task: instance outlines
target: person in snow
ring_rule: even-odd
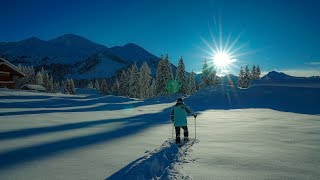
[[[188,141],[188,134],[187,119],[187,115],[190,114],[194,116],[196,119],[197,115],[183,102],[182,98],[178,98],[177,101],[176,105],[174,106],[172,111],[171,114],[171,119],[174,123],[176,135],[176,143],[178,144],[181,142],[180,137],[180,129],[182,128],[184,131],[184,141]]]

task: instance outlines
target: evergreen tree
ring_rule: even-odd
[[[98,79],[96,79],[94,83],[94,88],[97,90],[99,90],[100,86]]]
[[[193,71],[192,71],[189,77],[188,86],[188,94],[193,94],[196,90],[195,74]]]
[[[54,85],[54,93],[56,93],[60,91],[60,83],[59,82],[55,82]]]
[[[112,84],[111,90],[114,95],[119,95],[120,93],[120,84],[117,78],[116,80],[113,85]]]
[[[130,68],[129,75],[129,96],[131,97],[135,97],[135,98],[139,97],[139,73],[136,63]]]
[[[129,78],[126,72],[123,69],[121,76],[120,75],[119,86],[120,86],[119,89],[119,95],[126,96],[128,96],[129,82]]]
[[[256,69],[256,79],[259,79],[261,74],[260,66],[258,65]]]
[[[154,97],[156,94],[156,80],[153,78],[152,77],[150,88],[150,93],[149,91],[150,97]]]
[[[70,94],[74,95],[75,93],[75,87],[73,79],[71,79],[73,78],[69,79],[68,84],[69,94]]]
[[[188,87],[187,80],[186,76],[185,67],[182,57],[181,57],[179,61],[178,66],[176,72],[176,79],[178,82],[180,87],[179,89],[179,93],[183,93],[184,94],[188,93]]]
[[[49,86],[50,81],[50,77],[49,77],[48,73],[44,72],[41,73],[45,73],[43,75],[43,82],[42,86],[45,87],[46,91],[46,92],[50,92],[50,86],[49,88],[50,84]]]
[[[105,79],[103,79],[100,84],[100,85],[99,89],[101,94],[106,95],[108,95],[108,89],[107,84]]]
[[[218,84],[218,78],[216,74],[216,70],[214,69],[214,65],[209,66],[207,63],[206,59],[202,68],[202,75],[200,84],[200,88],[204,88],[210,86],[214,86]]]
[[[167,53],[164,61],[164,69],[165,73],[163,74],[165,74],[165,78],[167,82],[171,80],[173,80],[173,73],[170,61],[169,60],[168,54]]]
[[[239,85],[237,86],[242,88],[244,85],[244,72],[242,67],[242,65],[239,73],[238,82],[237,84]]]
[[[165,69],[165,63],[162,55],[161,57],[157,67],[156,78],[156,94],[164,94],[164,93],[166,90],[166,84],[165,77],[164,73],[165,73],[164,67]]]
[[[252,80],[258,79],[256,78],[257,76],[257,70],[255,65],[253,65],[252,68],[251,72],[251,76]]]
[[[54,78],[50,77],[48,83],[48,87],[47,92],[53,93],[54,91],[54,84],[53,79]]]
[[[36,76],[36,84],[41,85],[43,85],[43,78],[44,74],[42,74],[42,71],[39,71]]]
[[[252,78],[248,65],[247,64],[245,68],[244,79],[243,77],[244,81],[243,88],[248,88],[250,85]]]
[[[151,75],[151,71],[149,67],[146,62],[144,62],[140,70],[139,77],[139,88],[140,96],[138,96],[142,99],[147,98],[150,96],[150,90],[149,90]]]
[[[71,95],[75,94],[74,82],[73,79],[67,79],[67,80],[63,82],[64,93],[69,94],[73,94]]]
[[[177,81],[175,81],[173,77],[173,73],[170,61],[169,60],[168,54],[167,53],[164,62],[164,69],[163,67],[164,72],[163,75],[164,73],[165,90],[165,94],[172,94],[176,93],[179,89],[179,85]]]
[[[93,88],[93,83],[90,81],[87,86],[89,88]]]

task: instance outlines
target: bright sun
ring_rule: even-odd
[[[225,67],[229,65],[229,64],[233,62],[233,61],[228,53],[224,52],[218,52],[214,55],[213,60],[215,65],[219,67]]]

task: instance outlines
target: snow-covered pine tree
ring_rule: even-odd
[[[55,82],[54,85],[54,93],[56,93],[60,91],[60,83],[59,82]]]
[[[139,73],[136,63],[134,63],[131,67],[129,73],[130,71],[129,76],[129,96],[131,97],[138,98],[140,93],[139,92]]]
[[[209,66],[207,63],[207,60],[206,59],[202,68],[202,75],[200,84],[200,88],[204,88],[208,86],[214,86],[218,84],[218,79],[216,73],[216,72],[213,65]]]
[[[105,79],[103,79],[100,84],[100,85],[99,89],[101,94],[106,95],[108,95],[108,87]]]
[[[165,72],[165,77],[167,81],[173,80],[173,73],[170,61],[169,60],[168,54],[167,53],[164,61],[165,63],[164,62],[165,70],[164,68]]]
[[[188,93],[189,95],[193,94],[196,90],[195,74],[193,71],[192,71],[190,75],[189,74],[188,87]]]
[[[54,84],[53,79],[54,78],[50,77],[48,83],[48,87],[47,92],[53,93],[54,91]]]
[[[94,83],[94,88],[97,90],[99,90],[100,86],[99,80],[97,78]]]
[[[62,81],[63,92],[66,94],[71,94],[69,92],[68,79],[64,81]]]
[[[177,92],[179,87],[179,84],[174,79],[173,73],[170,61],[169,60],[168,54],[167,53],[164,62],[164,74],[165,88],[165,94],[173,94]]]
[[[145,62],[144,62],[140,69],[139,76],[139,98],[142,99],[148,98],[150,96],[150,92],[149,88],[150,88],[151,71],[147,63]]]
[[[128,96],[129,82],[129,78],[126,72],[123,70],[120,76],[119,81],[119,87],[120,85],[119,91],[119,95],[126,96]]]
[[[150,97],[154,97],[156,94],[156,81],[153,77],[151,81],[150,90],[149,88],[150,92],[149,93]]]
[[[73,79],[68,79],[62,82],[63,89],[65,94],[73,94],[71,95],[75,94],[75,90],[74,83]]]
[[[25,75],[25,77],[19,78],[16,80],[16,88],[20,89],[23,85],[28,84],[36,84],[36,74],[34,68],[31,66],[22,66],[18,68],[22,69],[21,70]]]
[[[217,73],[215,69],[215,66],[213,65],[211,65],[209,69],[209,75],[208,79],[209,83],[208,81],[209,86],[216,86],[218,83],[218,78]]]
[[[256,79],[259,79],[261,74],[260,66],[258,65],[256,69]]]
[[[73,79],[71,78],[72,79],[68,79],[67,82],[68,89],[69,93],[67,94],[71,94],[74,95],[75,93],[75,87]]]
[[[238,87],[239,87],[243,88],[244,84],[244,72],[242,66],[241,66],[238,79],[238,84],[237,82]]]
[[[43,78],[44,74],[42,74],[42,71],[39,71],[36,76],[36,84],[39,85],[43,85]]]
[[[49,85],[50,81],[49,83],[50,79],[50,78],[48,74],[49,73],[44,72],[43,79],[43,85],[41,86],[45,87],[46,91],[46,92],[50,92],[49,87],[50,89]]]
[[[111,90],[114,95],[119,95],[120,93],[120,84],[117,78],[116,80],[113,85],[112,84]]]
[[[87,88],[93,88],[93,84],[90,80],[88,84],[87,83]]]
[[[246,65],[244,75],[244,81],[243,88],[248,88],[250,85],[252,79],[250,71],[248,65]]]
[[[257,76],[257,72],[255,64],[254,66],[253,64],[251,72],[251,76],[252,80],[258,79],[256,78]]]
[[[183,93],[184,94],[188,93],[188,87],[187,80],[186,76],[185,67],[182,56],[180,57],[182,58],[180,58],[176,72],[176,79],[179,84],[180,88],[179,89],[179,93]]]
[[[165,66],[164,68],[164,63],[165,63],[162,54],[157,67],[156,77],[155,82],[156,80],[156,88],[155,95],[158,94],[164,94],[166,89],[166,84],[164,74],[165,73],[164,70]]]

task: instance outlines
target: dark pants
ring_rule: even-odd
[[[183,127],[175,127],[176,135],[176,143],[180,143],[181,142],[180,137],[180,128],[182,128],[184,131],[184,137],[187,138],[188,138],[188,127],[186,126],[181,126]]]

